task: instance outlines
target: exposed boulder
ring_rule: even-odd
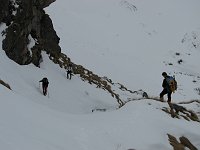
[[[12,19],[12,12],[14,8],[12,5],[12,2],[7,0],[0,0],[0,5],[1,3],[0,8],[0,22],[5,22],[8,26],[11,21]]]
[[[38,0],[39,4],[40,7],[43,8],[47,7],[52,3],[56,1],[57,0]]]
[[[179,138],[180,142],[177,140],[175,136],[168,134],[167,133],[169,140],[169,141],[174,150],[185,150],[186,148],[186,147],[190,150],[198,150],[189,140],[189,139],[183,136]]]
[[[51,20],[49,16],[50,15],[45,14],[41,19],[41,35],[40,37],[42,41],[41,42],[43,45],[44,50],[51,54],[51,55],[56,56],[58,54],[60,54],[61,50],[58,44],[60,39],[57,35],[54,29],[53,30],[53,25]]]
[[[9,58],[13,60],[19,64],[24,65],[31,63],[36,64],[34,65],[39,66],[40,61],[41,57],[41,51],[43,50],[50,54],[50,55],[55,56],[61,53],[61,49],[59,45],[59,40],[60,40],[55,31],[52,22],[50,18],[43,9],[56,0],[15,0],[17,1],[9,0],[0,0],[1,5],[0,7],[5,8],[1,10],[0,21],[6,23],[7,27],[5,31],[5,38],[3,41],[2,49],[3,48]],[[30,44],[32,47],[27,46]]]

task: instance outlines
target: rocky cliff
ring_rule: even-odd
[[[6,53],[8,57],[16,62],[21,65],[24,65],[32,63],[38,67],[41,59],[41,51],[45,51],[54,57],[61,53],[61,49],[59,45],[59,38],[54,30],[53,25],[51,19],[48,14],[45,13],[44,8],[48,6],[56,0],[0,0],[0,23],[5,23],[7,27],[2,34],[5,38],[2,43],[2,48]]]

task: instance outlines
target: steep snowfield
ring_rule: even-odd
[[[200,147],[200,137],[198,132],[199,130],[199,123],[193,123],[183,120],[173,119],[160,110],[154,108],[159,108],[161,104],[156,102],[151,105],[146,101],[130,103],[121,109],[116,111],[103,113],[97,113],[89,115],[75,115],[58,112],[38,104],[34,103],[27,99],[4,88],[0,87],[2,94],[0,95],[7,98],[5,99],[1,99],[0,112],[1,119],[0,122],[1,126],[0,129],[1,133],[0,144],[1,149],[8,150],[18,149],[41,150],[75,149],[90,150],[94,149],[99,150],[105,149],[106,150],[126,150],[129,148],[142,149],[140,150],[158,149],[167,150],[171,148],[167,141],[167,133],[173,134],[177,136],[185,135],[192,141],[195,146]]]
[[[105,91],[94,88],[97,86],[91,86],[90,84],[84,83],[81,79],[74,76],[72,80],[67,80],[64,69],[60,69],[57,65],[55,65],[50,61],[46,55],[44,55],[44,61],[41,65],[41,68],[38,68],[32,65],[26,66],[21,66],[14,63],[6,57],[3,51],[1,51],[1,65],[3,69],[1,72],[1,79],[9,84],[13,90],[13,92],[29,99],[37,103],[45,105],[45,106],[62,112],[77,113],[91,113],[92,109],[99,108],[108,108],[112,109],[118,107],[116,100],[110,96],[110,94],[105,92]],[[48,77],[50,83],[48,90],[49,92],[47,97],[41,95],[42,93],[41,84],[40,86],[39,81],[44,77]]]
[[[171,75],[175,75],[179,85],[179,90],[174,96],[175,102],[191,99],[195,99],[199,98],[193,87],[197,86],[192,80],[199,80],[200,73],[198,69],[200,51],[199,47],[195,49],[191,47],[192,43],[193,32],[198,33],[197,37],[200,42],[200,22],[198,18],[200,11],[199,9],[200,1],[196,0],[150,0],[100,0],[76,0],[72,1],[68,0],[59,0],[47,8],[47,12],[53,20],[54,26],[58,34],[61,38],[60,44],[63,52],[67,54],[74,62],[81,64],[89,69],[102,76],[107,76],[111,78],[115,81],[124,84],[131,89],[143,89],[153,96],[159,95],[161,88],[162,77],[161,74],[164,71],[171,73]],[[183,63],[180,65],[176,62],[182,58]],[[183,44],[182,41],[185,38],[185,34],[188,35]],[[183,75],[179,73],[193,75],[191,76]],[[180,57],[175,54],[180,52]],[[171,62],[174,66],[168,66]]]
[[[82,81],[78,76],[73,76],[72,80],[66,80],[65,71],[54,64],[49,60],[47,55],[43,52],[43,61],[40,69],[32,65],[21,66],[8,59],[4,51],[0,51],[0,78],[11,86],[12,90],[9,90],[0,84],[0,149],[5,150],[62,150],[66,149],[77,150],[126,150],[130,149],[143,150],[167,150],[172,149],[168,141],[167,133],[171,134],[177,137],[185,136],[200,150],[200,126],[198,122],[188,121],[182,118],[181,119],[173,118],[168,114],[161,110],[164,107],[169,107],[167,104],[150,100],[143,100],[130,102],[121,108],[117,110],[118,105],[115,99],[110,96],[110,94],[87,83]],[[161,85],[162,79],[161,74],[164,70],[175,75],[179,85],[178,90],[172,97],[174,102],[185,101],[189,101],[195,99],[199,99],[198,91],[193,90],[199,88],[200,78],[199,66],[200,44],[200,21],[198,20],[200,1],[196,0],[153,0],[149,1],[145,0],[72,0],[58,0],[45,10],[50,14],[58,35],[61,39],[62,52],[66,54],[76,63],[80,64],[101,76],[106,76],[110,78],[115,82],[119,82],[133,90],[143,89],[151,96],[158,96],[161,90]],[[49,77],[49,93],[46,97],[41,94],[41,88],[38,81],[44,77]],[[200,106],[197,102],[183,106],[196,112],[200,112]],[[96,111],[92,113],[93,109],[106,109],[106,112]],[[176,63],[180,59],[184,61],[180,64]],[[0,31],[6,28],[1,24]],[[3,37],[0,37],[0,44],[1,44]],[[126,98],[125,93],[122,97]]]

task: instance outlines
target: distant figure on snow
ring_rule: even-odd
[[[170,88],[170,85],[169,85],[167,80],[169,80],[167,79],[171,77],[169,76],[168,76],[166,72],[163,72],[162,75],[164,77],[162,85],[163,89],[161,93],[160,94],[160,100],[163,101],[164,101],[163,95],[164,96],[166,93],[168,97],[168,102],[171,102],[171,96],[172,92]]]
[[[66,69],[67,69],[67,79],[70,79],[71,81],[72,73],[72,63],[69,63]]]
[[[42,82],[43,95],[44,93],[45,97],[47,95],[47,91],[48,85],[49,83],[47,78],[46,77],[44,78],[38,82]]]

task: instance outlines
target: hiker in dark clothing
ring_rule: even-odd
[[[72,65],[73,64],[69,63],[66,69],[67,69],[67,79],[70,79],[71,81],[72,73]]]
[[[171,100],[171,96],[172,92],[170,89],[170,86],[167,81],[167,77],[168,79],[169,77],[166,72],[163,72],[162,75],[164,77],[162,85],[163,89],[161,93],[160,94],[160,100],[163,101],[164,101],[163,97],[166,93],[168,97],[168,101],[170,104]]]
[[[44,93],[45,97],[47,95],[47,91],[48,85],[49,83],[47,78],[46,77],[44,78],[38,82],[42,82],[43,95]]]

